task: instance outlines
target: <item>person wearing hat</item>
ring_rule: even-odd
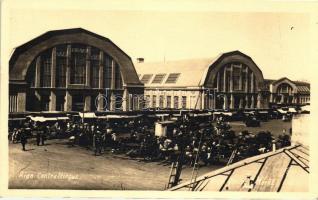
[[[102,142],[101,133],[100,131],[96,131],[96,132],[94,136],[95,140],[95,156],[96,156],[98,155],[96,154],[101,155],[101,148]]]
[[[17,132],[17,128],[14,128],[13,131],[11,138],[12,143],[15,143],[16,142],[17,134],[18,130]]]
[[[38,147],[40,145],[41,135],[40,131],[38,126],[35,127],[36,135],[36,141]]]
[[[47,125],[46,127],[44,123],[41,128],[41,145],[44,146],[45,145],[46,135],[48,131],[49,131]]]
[[[193,148],[189,145],[185,147],[185,153],[187,165],[188,164],[191,166],[192,165],[194,161],[193,160]]]
[[[25,146],[27,142],[27,136],[25,132],[24,128],[21,128],[20,135],[20,139],[22,146],[22,150],[25,151],[26,151]]]
[[[118,137],[116,133],[114,131],[111,135],[112,141],[112,152],[114,152],[118,147]]]
[[[176,137],[176,139],[179,135],[181,131],[180,128],[176,127],[173,129],[173,137]]]

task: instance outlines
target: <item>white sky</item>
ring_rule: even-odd
[[[12,52],[13,48],[22,44],[50,30],[81,27],[106,37],[110,39],[122,49],[135,61],[137,57],[145,57],[145,62],[194,58],[216,57],[219,53],[235,50],[239,50],[251,57],[261,69],[265,78],[277,79],[285,76],[295,80],[308,80],[310,75],[310,54],[312,20],[308,12],[269,12],[265,9],[248,10],[246,11],[238,10],[234,12],[224,9],[215,11],[213,5],[205,1],[174,1],[164,1],[160,4],[154,1],[141,3],[145,1],[136,1],[132,4],[120,4],[113,1],[106,3],[94,4],[95,1],[75,1],[79,4],[70,4],[71,1],[51,3],[39,3],[42,1],[27,1],[30,3],[23,3],[23,1],[16,1],[21,4],[12,4],[9,14],[8,23],[8,44],[6,49]]]

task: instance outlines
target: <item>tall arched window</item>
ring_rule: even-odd
[[[115,68],[115,89],[122,89],[122,79],[119,65],[116,63]]]
[[[114,61],[112,57],[98,48],[84,44],[61,44],[44,51],[34,58],[34,59],[30,65],[27,74],[27,80],[31,87],[39,87],[66,88],[68,84],[81,85],[88,85],[92,88],[100,88],[100,82],[102,82],[103,88],[107,88],[111,89],[112,84],[114,84],[114,89],[123,89],[123,83],[119,64]],[[53,48],[56,48],[56,53],[52,53]],[[89,77],[86,76],[89,70]],[[100,75],[102,75],[102,80],[100,80]],[[55,81],[51,79],[55,76]],[[103,74],[99,73],[101,69]],[[69,78],[68,83],[67,82],[67,78]],[[86,84],[87,79],[89,82]],[[55,55],[55,58],[51,57]],[[38,84],[37,81],[41,81]],[[50,84],[54,83],[54,85]]]
[[[254,93],[257,88],[257,84],[256,86],[257,81],[254,72],[246,65],[241,63],[235,62],[231,63],[229,63],[222,66],[216,74],[214,78],[213,87],[216,88],[218,87],[218,91],[223,92],[228,92],[232,91],[237,93],[238,92],[245,92]]]
[[[65,45],[59,45],[61,46],[57,46],[56,51],[56,87],[62,87],[62,88],[66,87],[66,77],[67,59],[67,46]]]
[[[105,53],[104,54],[104,66],[103,75],[104,81],[103,79],[104,83],[104,88],[111,88],[111,84],[112,68],[112,58],[108,55]]]
[[[235,66],[233,66],[233,90],[236,91],[240,90],[240,83],[241,73],[241,69],[239,67]]]
[[[91,87],[94,88],[98,88],[99,86],[99,72],[100,58],[99,53],[100,55],[100,50],[96,48],[92,47],[91,50],[90,61],[91,71],[90,76],[91,74]]]
[[[52,50],[50,49],[48,50],[42,54],[40,60],[41,58],[41,87],[51,87],[51,70]]]
[[[31,88],[35,87],[35,83],[36,71],[35,60],[33,60],[33,61],[29,67],[29,70],[28,68],[26,79],[28,80],[28,84],[29,83]]]
[[[292,88],[289,84],[285,83],[280,84],[277,88],[277,90],[278,94],[282,93],[286,94],[290,94],[288,95],[292,94],[293,89]]]
[[[87,50],[86,46],[80,44],[76,44],[71,46],[71,54],[70,67],[71,71],[70,76],[70,83],[73,84],[85,84],[86,82],[86,62]]]

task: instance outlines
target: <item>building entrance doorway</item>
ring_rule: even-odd
[[[222,96],[217,96],[216,101],[216,109],[223,109],[224,103],[224,97]]]
[[[234,109],[239,109],[240,107],[240,96],[234,96]]]
[[[83,95],[73,95],[72,98],[72,110],[75,111],[83,111],[84,109],[84,99]]]

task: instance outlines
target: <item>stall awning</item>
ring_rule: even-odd
[[[117,119],[121,117],[118,115],[108,115],[106,116],[97,116],[98,119]]]
[[[29,117],[32,121],[39,122],[52,121],[56,121],[59,119],[55,117],[50,117],[36,116],[37,117],[30,116],[26,116]]]
[[[194,117],[209,116],[211,116],[211,115],[210,111],[209,113],[206,113],[194,114]]]
[[[57,120],[69,120],[69,117],[57,117]]]
[[[165,116],[169,116],[169,114],[155,114],[155,116],[160,117]]]
[[[230,112],[214,112],[213,114],[217,115],[221,115],[222,114],[227,116],[231,116],[234,114]]]
[[[136,118],[141,116],[143,115],[108,115],[104,116],[99,116],[96,118],[103,119],[131,119]]]
[[[80,111],[79,116],[82,118],[97,118],[95,114],[96,113],[91,112],[85,113],[81,113]]]
[[[303,111],[310,111],[310,106],[308,105],[304,106],[302,106],[301,109]]]
[[[170,120],[177,121],[179,119],[176,117],[171,117]]]
[[[161,124],[174,124],[176,122],[174,121],[164,121],[160,122],[157,123]]]
[[[286,114],[288,112],[283,110],[284,109],[278,109],[277,111],[282,114]]]
[[[288,112],[293,113],[297,113],[296,109],[294,108],[290,108],[289,107]]]

